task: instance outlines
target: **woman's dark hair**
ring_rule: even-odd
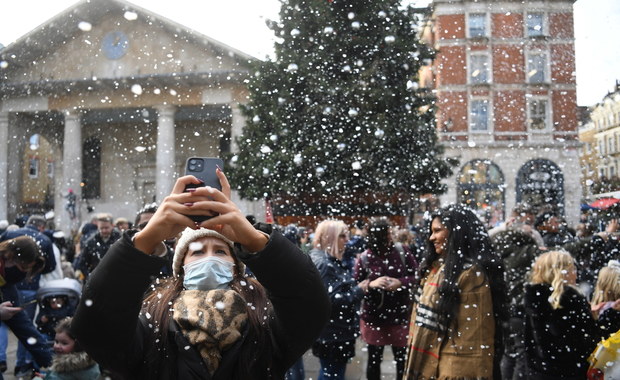
[[[391,224],[387,218],[372,218],[369,222],[369,229],[367,239],[367,247],[375,253],[380,254],[384,254],[388,253],[392,245],[390,241],[389,236]]]
[[[243,274],[235,273],[235,277],[229,286],[246,300],[249,326],[248,336],[244,339],[252,344],[245,344],[241,346],[240,356],[234,379],[247,379],[254,378],[258,370],[263,368],[266,373],[272,366],[272,358],[273,348],[270,331],[270,324],[275,317],[264,287],[253,277],[247,277]],[[153,343],[157,350],[165,351],[168,346],[168,327],[171,322],[173,304],[183,290],[183,276],[176,276],[158,280],[159,284],[153,286],[151,292],[147,295],[143,304],[143,312],[151,314],[151,321],[156,321],[157,332]],[[154,362],[156,355],[147,359],[151,361],[151,368],[155,368],[157,363]]]
[[[440,297],[437,307],[438,315],[445,317],[445,326],[450,326],[451,321],[455,318],[460,299],[458,284],[458,279],[468,263],[478,267],[488,280],[492,296],[495,325],[495,344],[496,354],[503,349],[502,322],[508,319],[507,308],[507,292],[504,277],[504,267],[501,258],[494,250],[486,229],[475,213],[470,209],[460,205],[449,205],[438,210],[432,214],[429,223],[438,218],[448,231],[445,253],[441,256],[444,261],[444,278],[438,289]],[[440,257],[430,240],[430,227],[426,242],[426,253],[420,267],[420,276],[426,276],[434,262]]]
[[[42,270],[45,265],[45,258],[42,256],[40,248],[36,241],[32,237],[25,235],[4,241],[0,243],[0,254],[5,256],[8,254],[15,262],[26,265],[33,263],[34,265],[26,275],[27,279],[32,279],[32,277],[42,271]]]
[[[81,346],[79,342],[71,332],[71,327],[72,317],[67,317],[59,321],[54,330],[56,334],[60,333],[64,333],[72,339],[74,340],[74,345],[73,352],[83,352],[84,350],[82,346]]]

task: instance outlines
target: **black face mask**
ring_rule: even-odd
[[[19,270],[17,266],[12,266],[14,267],[9,267],[5,269],[5,276],[4,276],[7,283],[8,284],[15,284],[19,282],[25,278],[27,274]]]

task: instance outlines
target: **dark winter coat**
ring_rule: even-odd
[[[331,315],[328,323],[320,334],[319,343],[325,343],[340,342],[353,340],[359,336],[359,319],[358,312],[364,293],[352,276],[351,272],[346,269],[341,261],[329,255],[324,251],[315,248],[310,251],[310,256],[319,272],[329,296],[331,303]]]
[[[131,242],[132,232],[126,232],[120,240],[114,244],[89,279],[84,288],[81,303],[72,322],[73,332],[89,354],[104,368],[124,374],[127,379],[162,380],[188,380],[195,379],[220,380],[237,379],[236,371],[239,366],[239,354],[242,346],[254,343],[246,338],[247,333],[229,349],[223,353],[222,361],[214,374],[210,375],[198,350],[187,341],[175,321],[164,327],[168,332],[168,344],[162,352],[156,348],[153,321],[140,314],[142,299],[165,259],[145,254],[135,248]],[[255,254],[250,254],[237,247],[236,254],[247,266],[266,289],[274,309],[275,318],[269,321],[273,351],[272,364],[268,369],[265,361],[258,362],[252,370],[255,379],[281,379],[286,371],[312,344],[327,321],[330,309],[327,295],[316,269],[308,257],[279,233],[274,230],[266,247]]]
[[[370,249],[361,254],[356,262],[354,270],[354,278],[358,283],[366,279],[372,281],[380,277],[385,276],[396,278],[401,282],[402,287],[395,291],[386,291],[382,289],[370,288],[364,297],[361,317],[364,321],[378,326],[385,325],[398,325],[407,324],[411,316],[411,307],[413,300],[413,292],[418,283],[417,272],[418,265],[412,253],[407,249],[401,254],[395,247],[386,255],[375,254]]]
[[[14,277],[13,281],[19,279],[19,283],[16,283],[16,288],[22,290],[35,290],[39,289],[39,281],[41,274],[51,273],[55,269],[57,265],[53,249],[52,242],[44,233],[40,232],[36,226],[32,225],[26,225],[25,227],[15,230],[7,231],[0,236],[0,241],[3,241],[15,238],[21,236],[30,236],[35,240],[41,249],[42,256],[45,258],[45,264],[41,272],[33,277],[30,281],[25,280],[25,275],[23,272],[19,272],[18,277]]]
[[[100,233],[98,232],[86,241],[81,253],[76,260],[76,270],[80,270],[87,277],[97,266],[101,260],[106,254],[111,246],[121,237],[120,233],[115,229],[111,232],[111,235],[107,241],[103,240]]]
[[[505,276],[512,317],[520,317],[522,314],[524,286],[528,273],[535,259],[541,252],[536,244],[536,241],[528,234],[518,229],[509,228],[494,235],[492,239],[494,247],[501,257],[503,261],[505,269]]]
[[[549,302],[549,298],[552,292],[549,285],[544,284],[527,284],[525,288],[524,304],[525,316],[525,336],[526,356],[529,370],[533,373],[530,379],[584,379],[588,368],[587,357],[591,354],[600,338],[600,333],[592,316],[589,303],[575,288],[567,286],[560,300],[560,308],[554,310]]]

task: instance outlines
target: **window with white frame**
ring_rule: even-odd
[[[487,17],[486,13],[468,13],[468,32],[470,38],[485,37],[487,36]]]
[[[605,154],[604,148],[604,144],[603,140],[600,140],[599,143],[599,154]]]
[[[50,178],[54,178],[54,162],[52,161],[48,161],[47,164],[47,176]]]
[[[544,19],[544,12],[531,12],[526,15],[526,20],[527,36],[530,37],[545,36]]]
[[[489,83],[489,66],[490,68],[489,59],[489,54],[486,52],[476,52],[470,54],[469,65],[469,75],[470,83],[474,84],[478,84]]]
[[[547,131],[548,129],[549,114],[548,105],[549,104],[547,99],[534,98],[528,100],[528,126],[530,131]]]
[[[543,52],[532,52],[528,55],[527,70],[528,83],[544,83],[548,82],[547,77],[547,54]]]
[[[39,168],[39,159],[36,157],[31,157],[29,160],[29,177],[32,178],[38,178]]]
[[[475,132],[484,132],[489,131],[490,108],[488,99],[473,99],[470,103],[470,110],[469,117],[470,131]]]

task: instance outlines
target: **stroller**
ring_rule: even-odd
[[[77,308],[80,299],[82,288],[80,282],[74,279],[65,278],[58,280],[53,280],[48,282],[37,291],[36,297],[39,308],[35,321],[38,330],[48,338],[52,343],[55,335],[54,330],[59,321],[67,317],[73,316]]]

